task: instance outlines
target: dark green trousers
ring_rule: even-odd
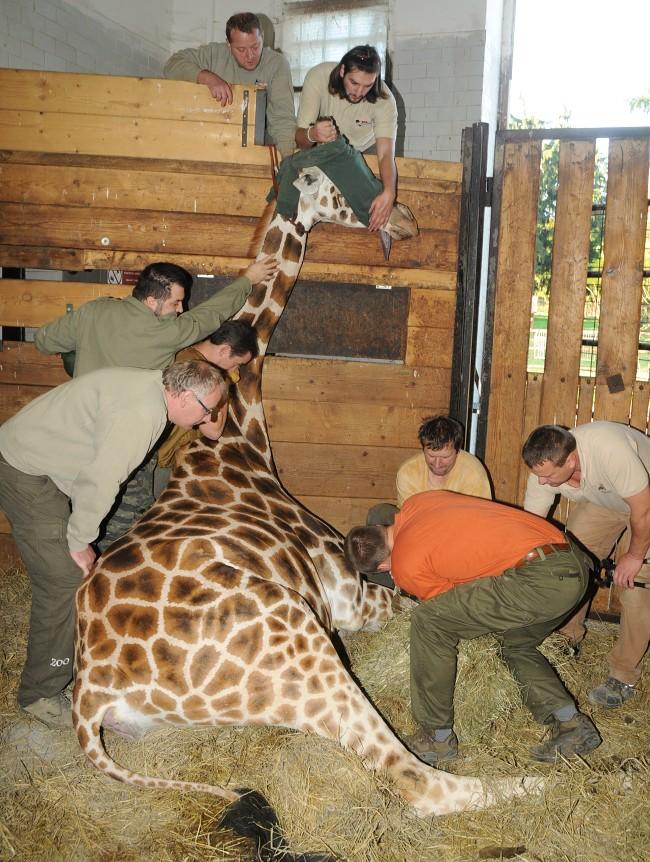
[[[544,558],[506,571],[500,576],[479,578],[450,590],[419,605],[412,613],[410,655],[412,712],[417,723],[429,731],[452,727],[454,719],[453,700],[456,677],[458,643],[462,639],[472,639],[488,633],[494,634],[499,642],[501,657],[521,687],[523,700],[537,721],[545,723],[557,709],[570,704],[573,699],[538,647],[580,601],[587,588],[590,560],[576,545],[569,551],[552,553]]]
[[[51,697],[62,691],[72,678],[76,616],[74,600],[83,573],[70,556],[67,541],[67,525],[70,513],[69,500],[47,476],[30,476],[10,466],[0,454],[0,505],[11,524],[13,533],[31,582],[32,600],[26,662],[22,674],[17,697],[20,706],[27,706],[42,697]]]

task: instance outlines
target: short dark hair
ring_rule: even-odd
[[[240,319],[230,319],[223,322],[216,331],[211,334],[208,339],[214,345],[228,344],[234,356],[241,356],[250,353],[253,359],[259,354],[256,328],[249,323]]]
[[[440,449],[451,443],[456,451],[460,450],[464,442],[464,430],[462,424],[449,416],[437,415],[424,418],[418,432],[419,441],[423,448],[435,450]]]
[[[341,73],[342,69],[344,75],[355,69],[371,74],[376,74],[376,78],[372,86],[364,98],[371,103],[375,103],[378,98],[385,99],[389,97],[382,89],[381,60],[375,48],[369,45],[362,45],[351,49],[343,57],[339,63],[331,72],[328,84],[328,90],[330,94],[345,98],[345,89]]]
[[[155,262],[142,269],[131,295],[142,302],[149,297],[159,300],[167,299],[170,295],[172,285],[177,284],[187,292],[192,286],[193,280],[192,276],[186,269],[173,263],[161,262]]]
[[[370,573],[376,571],[379,564],[388,558],[391,552],[388,544],[386,527],[379,525],[365,525],[352,528],[345,537],[344,544],[345,558],[349,566],[362,573]]]
[[[237,30],[244,33],[250,33],[254,30],[257,29],[263,37],[264,32],[258,16],[250,12],[237,13],[231,16],[226,23],[226,38],[229,43],[232,30]]]
[[[535,429],[529,436],[522,449],[522,456],[527,466],[531,468],[541,464],[546,461],[550,461],[556,466],[563,466],[569,456],[576,448],[576,440],[567,427],[559,425],[542,425]]]

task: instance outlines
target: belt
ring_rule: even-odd
[[[553,553],[563,552],[571,550],[571,545],[567,542],[562,543],[555,543],[538,546],[530,551],[514,564],[513,568],[518,568],[525,565],[526,563],[542,559]]]

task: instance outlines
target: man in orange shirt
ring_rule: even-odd
[[[565,756],[585,753],[599,746],[601,739],[590,718],[578,712],[572,698],[538,647],[581,600],[588,584],[589,558],[552,524],[528,513],[490,501],[446,491],[430,491],[414,495],[405,502],[393,525],[356,527],[346,536],[345,546],[347,562],[361,573],[390,569],[397,586],[421,601],[411,616],[411,709],[420,729],[404,741],[419,758],[430,764],[454,758],[459,744],[453,729],[453,704],[458,642],[492,632],[501,646],[501,656],[519,684],[525,704],[540,723],[552,725],[548,740],[530,750],[534,760],[553,761],[558,754]]]

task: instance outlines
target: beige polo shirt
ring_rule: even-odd
[[[464,450],[460,450],[453,468],[445,478],[444,484],[439,488],[433,489],[430,483],[428,468],[422,452],[410,458],[401,465],[398,471],[396,480],[397,498],[397,503],[400,509],[406,499],[418,493],[434,490],[444,490],[492,500],[492,494],[489,479],[485,468],[478,458]]]
[[[616,422],[598,421],[576,427],[571,433],[575,438],[581,470],[580,487],[574,487],[566,483],[554,488],[547,485],[540,485],[536,476],[531,473],[528,480],[524,504],[526,510],[545,517],[552,506],[557,493],[575,502],[587,501],[612,511],[629,513],[629,507],[624,499],[640,493],[649,483],[650,461],[650,439],[637,429]]]
[[[377,138],[388,138],[395,139],[397,130],[397,109],[395,99],[386,85],[382,82],[382,91],[388,98],[380,98],[373,104],[365,100],[357,103],[350,102],[338,95],[331,95],[328,90],[328,83],[331,71],[339,64],[328,62],[313,67],[306,75],[303,86],[297,120],[298,127],[307,128],[320,117],[333,116],[340,132],[346,136],[353,147],[362,152],[375,144]]]

